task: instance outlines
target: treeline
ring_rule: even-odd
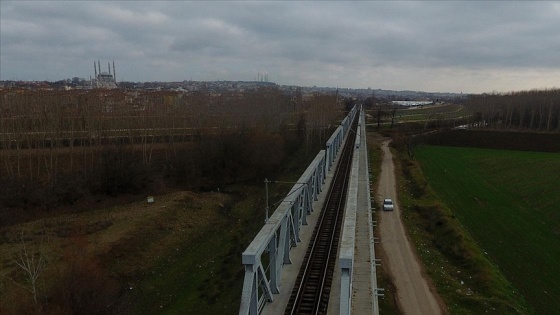
[[[466,109],[472,113],[472,119],[470,123],[473,127],[528,131],[551,132],[560,132],[560,89],[547,89],[545,90],[536,90],[506,93],[507,94],[491,94],[473,95],[469,97],[466,103]]]
[[[24,220],[33,215],[32,209],[51,210],[61,205],[71,205],[84,197],[99,194],[116,195],[124,193],[138,193],[148,190],[153,191],[175,185],[190,189],[206,189],[236,181],[265,177],[275,170],[287,156],[303,146],[309,149],[325,142],[331,125],[342,113],[335,95],[316,95],[306,98],[287,95],[275,88],[265,88],[255,91],[215,95],[208,92],[181,93],[156,91],[152,92],[95,90],[87,91],[38,91],[0,90],[1,109],[0,115],[0,218],[3,225]]]
[[[432,145],[482,148],[506,150],[514,150],[544,152],[560,152],[560,133],[512,132],[506,132],[495,130],[449,130],[427,133],[414,138],[417,143]]]

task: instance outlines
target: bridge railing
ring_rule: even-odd
[[[327,170],[330,170],[333,163],[337,155],[343,139],[343,130],[342,126],[338,126],[338,127],[326,143],[326,161],[327,165],[326,166]]]
[[[280,283],[283,264],[291,264],[290,249],[301,242],[300,235],[302,226],[307,225],[307,216],[313,212],[313,202],[317,200],[328,171],[334,160],[349,130],[349,122],[352,121],[357,110],[354,107],[333,134],[327,143],[327,149],[320,151],[287,195],[269,218],[242,255],[242,262],[245,267],[245,274],[239,314],[249,314],[254,315],[259,314],[267,302],[273,302],[275,294],[280,293]]]

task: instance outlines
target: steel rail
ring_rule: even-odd
[[[351,162],[354,149],[354,140],[356,133],[350,130],[343,152],[333,179],[333,183],[328,192],[327,197],[316,226],[293,289],[286,309],[285,314],[326,314],[330,292],[336,259],[340,234],[343,211],[345,201]],[[355,130],[358,119],[354,120],[351,128]]]

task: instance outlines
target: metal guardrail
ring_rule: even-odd
[[[300,242],[300,233],[302,226],[307,225],[307,217],[313,210],[313,201],[317,200],[327,174],[345,138],[349,131],[350,123],[353,119],[357,111],[356,105],[344,119],[327,143],[327,149],[320,151],[265,224],[247,248],[242,255],[242,262],[245,267],[245,274],[239,314],[258,315],[266,303],[274,302],[274,295],[279,292],[283,264],[291,264],[290,255],[290,249]],[[265,268],[263,261],[268,263]]]
[[[362,127],[363,136],[366,137],[366,141],[364,141],[365,156],[366,166],[365,174],[368,174],[367,178],[367,182],[368,220],[369,224],[368,225],[369,234],[371,238],[369,243],[370,253],[370,267],[371,273],[370,277],[371,285],[373,292],[373,302],[372,300],[373,315],[379,315],[379,310],[378,297],[384,295],[378,292],[385,290],[377,287],[377,278],[376,273],[379,259],[376,259],[375,254],[375,245],[374,228],[376,225],[376,221],[373,220],[373,216],[374,208],[371,207],[374,202],[373,198],[371,195],[371,188],[372,184],[370,181],[369,157],[369,153],[367,149],[367,139],[365,131],[366,130],[365,117],[363,110],[361,119],[362,117],[363,129]]]
[[[343,128],[341,124],[335,131],[326,143],[326,164],[327,170],[330,170],[332,165],[333,164],[336,157],[343,141],[343,131],[342,133]]]

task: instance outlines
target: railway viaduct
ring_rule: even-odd
[[[364,112],[357,106],[351,110],[326,143],[325,149],[320,151],[270,217],[242,255],[245,272],[244,282],[239,314],[379,314],[378,296],[383,295],[377,285],[373,230],[375,223],[372,217],[374,203],[371,194],[366,143]]]

